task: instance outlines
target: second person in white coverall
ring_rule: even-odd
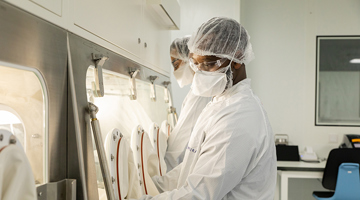
[[[182,104],[181,112],[177,123],[170,135],[168,141],[168,145],[167,150],[165,156],[165,161],[167,165],[167,171],[169,171],[175,167],[182,162],[185,152],[190,136],[192,130],[201,112],[205,108],[206,104],[212,99],[209,97],[205,97],[194,95],[191,89],[190,89]],[[194,70],[190,68],[189,63],[189,50],[187,46],[190,36],[186,36],[184,37],[175,39],[172,43],[170,47],[170,53],[172,64],[174,68],[174,75],[180,87],[182,88],[186,85],[191,84],[194,76]]]
[[[144,195],[141,199],[169,199],[173,200],[182,199],[187,200],[191,199],[214,200],[225,199],[230,200],[268,200],[273,199],[276,182],[276,154],[272,130],[266,113],[259,99],[253,92],[250,85],[251,80],[247,78],[245,67],[254,57],[248,33],[237,21],[227,18],[217,17],[209,20],[200,26],[197,32],[193,34],[188,43],[191,65],[196,70],[191,88],[195,95],[214,97],[200,115],[191,134],[185,154],[183,162],[164,176],[154,176],[153,180],[161,194],[153,197]]]

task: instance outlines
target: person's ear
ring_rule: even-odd
[[[240,69],[242,67],[246,65],[238,63],[233,62],[232,64],[232,68],[236,70]]]

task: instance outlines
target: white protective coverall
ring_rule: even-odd
[[[0,200],[36,200],[37,198],[35,186],[35,181],[31,167],[24,151],[22,148],[16,145],[8,145],[0,149]]]
[[[182,162],[184,157],[185,152],[191,133],[198,118],[200,114],[207,104],[212,98],[207,97],[197,96],[193,94],[191,89],[182,103],[182,107],[178,122],[172,131],[168,139],[168,146],[167,150],[165,154],[165,160],[167,167],[167,171],[170,171]]]
[[[201,113],[192,133],[187,148],[183,162],[164,176],[160,177],[156,175],[153,179],[161,194],[153,197],[149,196],[144,196],[140,199],[170,199],[174,200],[179,199],[205,199],[209,200],[228,199],[265,200],[273,199],[276,182],[276,158],[275,145],[273,139],[273,135],[269,121],[260,101],[253,93],[250,87],[250,79],[245,79],[227,90],[222,94],[214,98]]]

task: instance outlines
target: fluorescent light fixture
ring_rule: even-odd
[[[360,64],[360,58],[355,58],[351,60],[350,59],[350,63],[355,64]]]

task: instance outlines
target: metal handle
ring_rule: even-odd
[[[178,120],[176,110],[176,108],[171,106],[168,109],[168,119],[169,123],[173,126],[171,127],[175,127],[175,124],[176,126]]]
[[[163,84],[165,86],[164,91],[164,97],[165,103],[169,103],[169,96],[168,87],[171,82],[169,81],[164,81]]]
[[[165,87],[166,88],[172,83],[169,81],[164,81],[163,84]]]
[[[97,97],[103,97],[104,95],[104,89],[102,71],[102,67],[108,58],[108,57],[102,55],[96,54],[92,54],[93,61],[95,62],[95,70],[94,74],[95,78],[96,94]]]
[[[151,83],[150,88],[150,99],[155,102],[156,100],[156,90],[154,82],[158,79],[158,76],[150,76],[149,78]]]
[[[165,86],[164,91],[164,99],[165,103],[169,103],[169,99],[168,90]]]
[[[101,170],[104,182],[106,192],[108,199],[113,200],[115,200],[110,173],[107,160],[106,157],[101,134],[100,126],[99,122],[96,117],[96,114],[99,110],[97,106],[90,102],[88,104],[88,111],[90,115],[91,119],[91,123],[95,142]]]
[[[174,127],[176,123],[177,123],[178,119],[178,117],[176,112],[176,108],[172,106],[170,106],[168,110],[168,114],[172,114],[174,116],[175,122]]]
[[[169,104],[168,115],[168,119],[170,115],[171,116],[171,120],[170,120],[172,123],[172,125],[174,128],[178,120],[178,118],[175,107],[173,107],[172,98],[170,92],[168,88],[171,83],[170,81],[164,81],[163,84],[165,86],[164,91],[164,97],[165,103],[167,103]]]
[[[132,100],[136,100],[137,98],[136,83],[136,82],[135,78],[137,74],[139,71],[139,69],[135,70],[137,71],[133,71],[129,72],[130,76],[129,83],[130,81],[130,99]]]

